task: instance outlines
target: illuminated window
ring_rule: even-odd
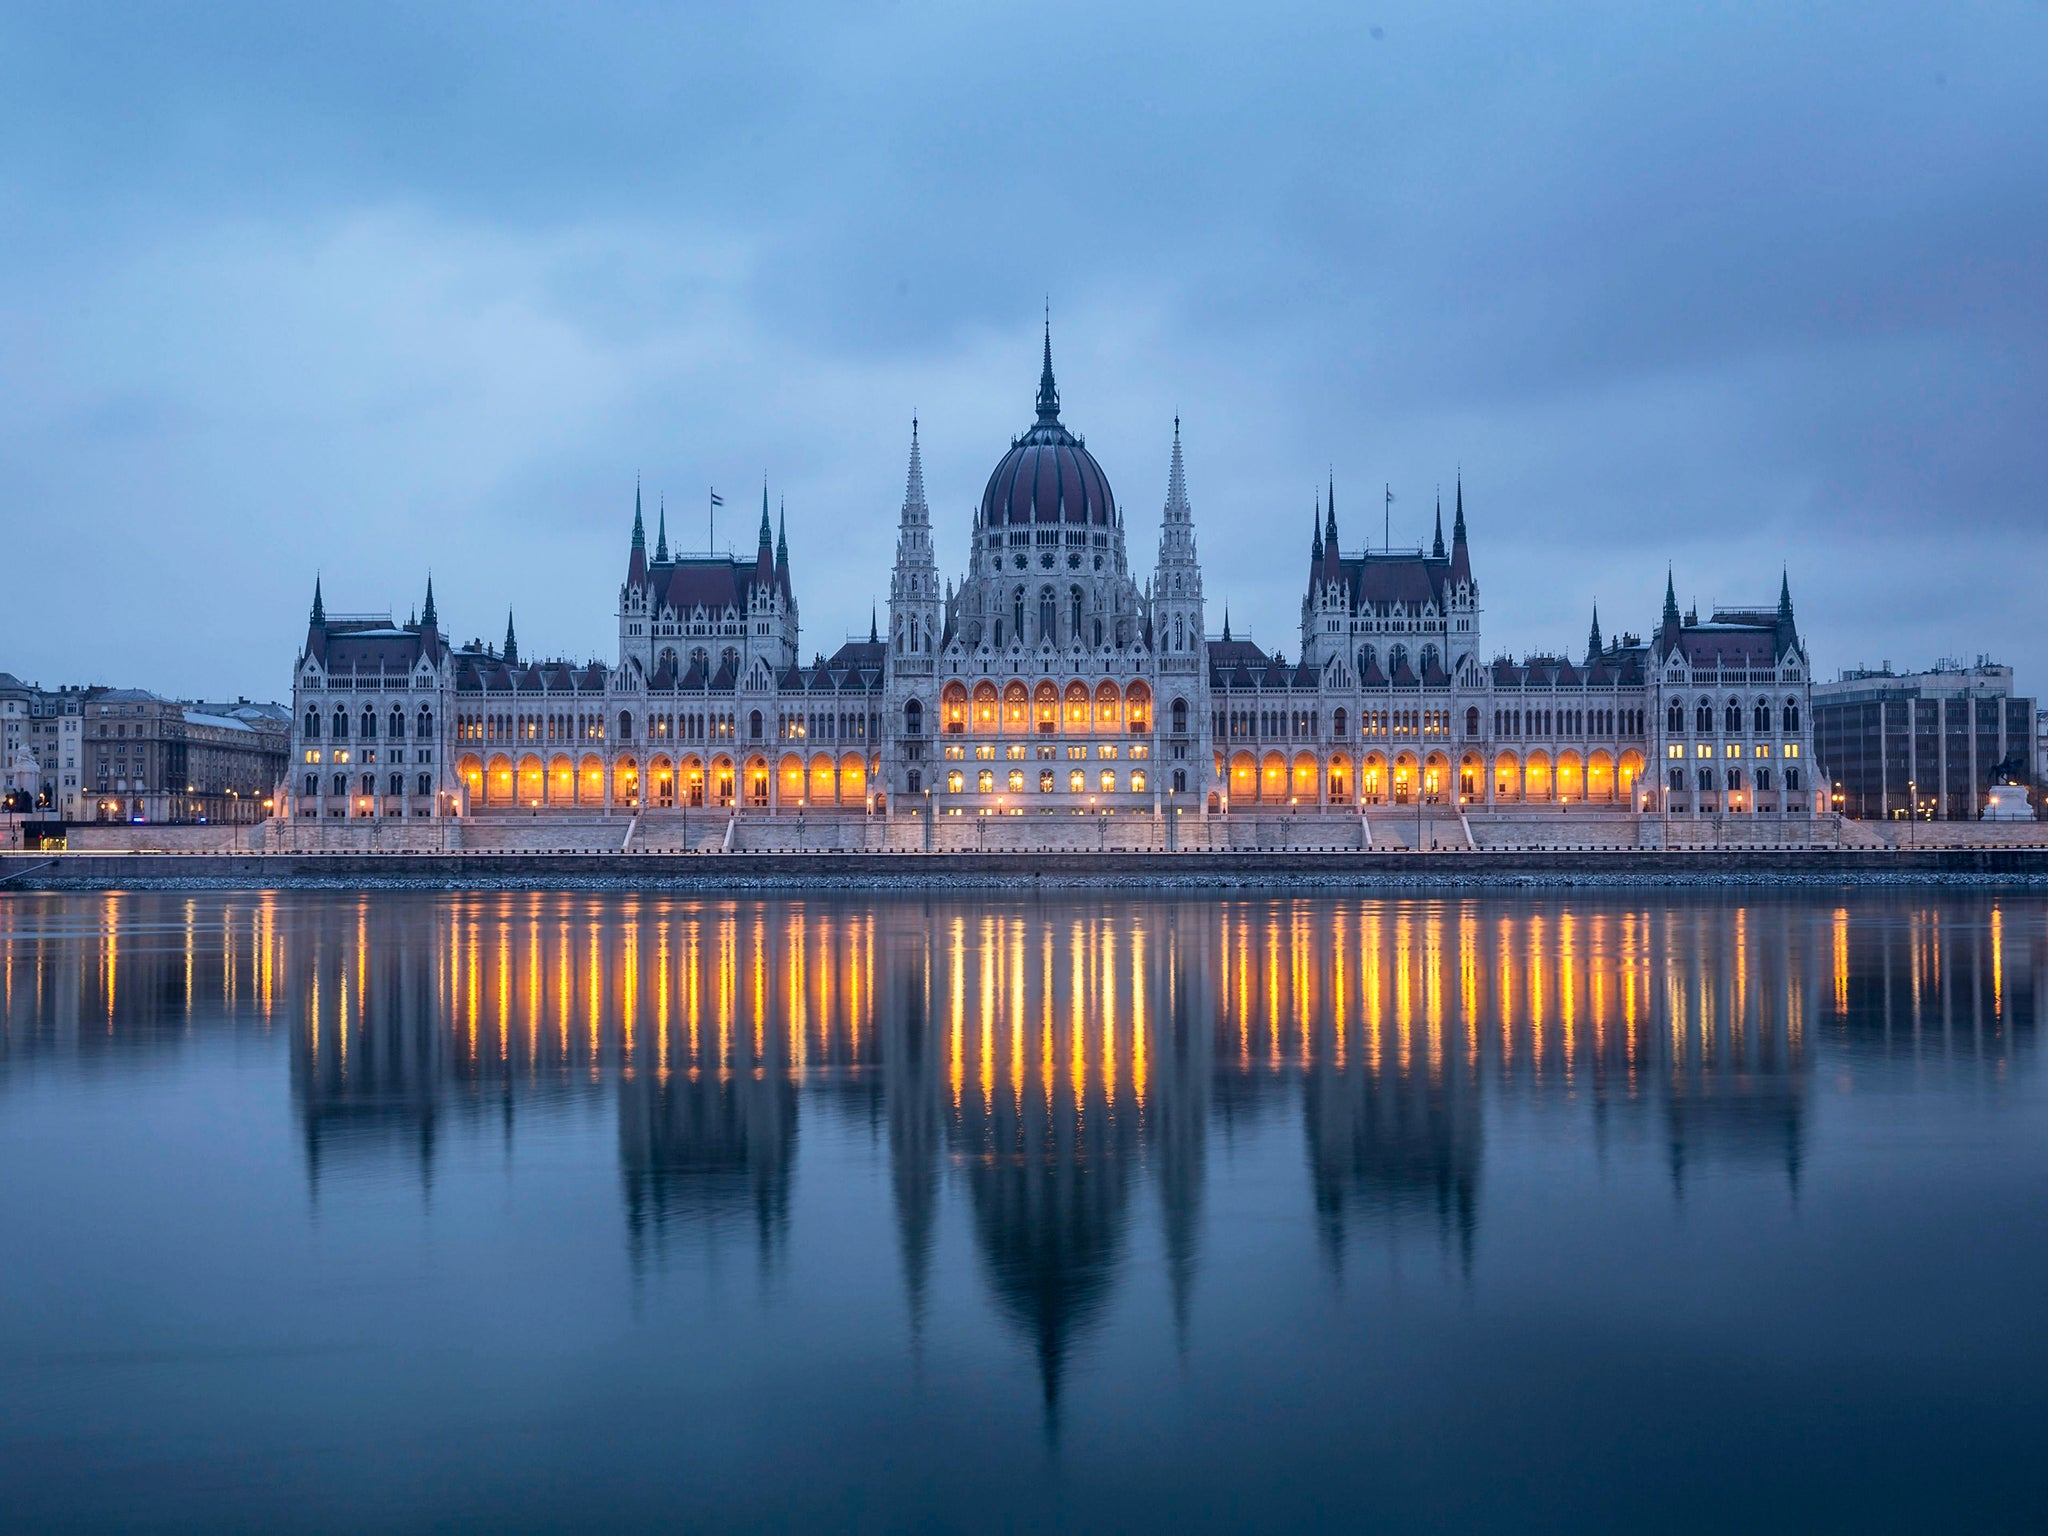
[[[1053,792],[1055,787],[1055,773],[1051,770],[1042,770],[1039,775],[1039,792],[1043,794],[1049,794]]]
[[[1013,761],[1023,761],[1027,755],[1027,748],[1021,744],[1015,744],[1007,747],[1005,753],[1007,759]]]
[[[1741,744],[1731,742],[1726,745],[1725,750],[1725,755],[1730,758],[1738,758],[1742,755]]]
[[[1711,744],[1701,743],[1696,745],[1696,756],[1703,759],[1713,756]]]
[[[1134,744],[1129,749],[1128,755],[1131,759],[1140,760],[1149,758],[1149,746],[1145,744]]]
[[[955,794],[962,793],[964,786],[964,776],[961,771],[955,770],[948,773],[946,783],[948,793]]]
[[[1105,760],[1116,760],[1119,755],[1119,748],[1115,745],[1104,745],[1099,750],[1099,757]]]
[[[1760,743],[1756,745],[1754,755],[1759,758],[1768,758],[1771,754],[1771,749],[1768,743]]]
[[[984,744],[975,747],[975,756],[977,760],[988,761],[995,760],[995,749],[993,745]]]
[[[1085,792],[1085,774],[1079,770],[1075,770],[1069,773],[1069,792],[1077,794]]]
[[[1131,788],[1134,793],[1144,793],[1146,789],[1146,774],[1141,770],[1133,770],[1131,777]]]
[[[1085,759],[1087,755],[1087,748],[1080,746],[1070,746],[1065,749],[1068,760],[1078,760]]]
[[[1674,743],[1667,746],[1667,757],[1674,759],[1681,759],[1684,755],[1684,749],[1682,744]]]
[[[983,794],[992,793],[994,788],[994,773],[989,770],[983,770],[978,773],[977,783],[978,791]]]
[[[947,760],[964,760],[965,748],[959,745],[947,745],[944,749],[944,755]]]
[[[1100,791],[1107,794],[1116,792],[1116,773],[1112,770],[1103,770],[1100,775]]]
[[[1011,770],[1008,775],[1007,785],[1010,792],[1015,793],[1021,793],[1024,788],[1024,773],[1020,770]]]
[[[1800,746],[1796,743],[1787,743],[1784,747],[1783,755],[1788,758],[1797,758],[1801,755]]]

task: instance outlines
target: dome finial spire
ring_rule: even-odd
[[[1050,346],[1049,298],[1047,299],[1044,327],[1043,358],[1037,401],[1037,415],[1041,424],[1054,424],[1058,422],[1060,400],[1054,378]]]

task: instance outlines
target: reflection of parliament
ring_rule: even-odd
[[[892,1222],[911,1321],[988,1289],[1056,1394],[1061,1370],[1160,1252],[1177,1326],[1187,1329],[1206,1263],[1249,1235],[1219,1190],[1240,1161],[1289,1170],[1332,1270],[1417,1241],[1458,1263],[1484,1262],[1487,1168],[1526,1160],[1530,1116],[1586,1126],[1586,1147],[1656,1146],[1674,1197],[1710,1169],[1752,1170],[1797,1186],[1811,1133],[1816,1044],[1829,1040],[1855,1060],[2031,1069],[2048,1003],[2048,936],[1993,897],[1953,922],[1910,898],[1864,897],[1832,914],[1767,898],[1671,908],[1652,903],[1084,899],[1071,902],[711,901],[525,893],[367,901],[224,894],[195,919],[187,893],[106,895],[103,920],[0,930],[0,1034],[24,1074],[46,1058],[96,1062],[192,1050],[207,1037],[288,1038],[292,1101],[311,1188],[385,1187],[394,1161],[428,1180],[502,1164],[501,1152],[614,1123],[621,1237],[635,1267],[725,1243],[779,1265],[798,1215],[799,1141],[883,1148],[865,1210]],[[944,1266],[940,1231],[964,1219],[983,1272],[974,1283]],[[1516,1128],[1489,1145],[1490,1117]]]
[[[672,552],[663,515],[650,550],[638,496],[619,607],[616,665],[523,659],[510,621],[503,646],[453,645],[442,632],[431,589],[417,618],[328,615],[318,591],[295,677],[296,741],[285,801],[300,818],[590,814],[725,811],[726,817],[856,812],[885,821],[961,815],[1116,815],[1146,820],[1316,812],[1412,821],[1581,807],[1671,816],[1810,818],[1821,809],[1812,781],[1808,662],[1785,584],[1775,606],[1681,614],[1671,582],[1651,638],[1603,636],[1596,612],[1583,655],[1486,659],[1461,481],[1446,541],[1441,505],[1428,549],[1343,551],[1333,490],[1313,515],[1296,661],[1209,623],[1177,423],[1155,566],[1142,583],[1127,559],[1124,517],[1096,458],[1062,422],[1048,332],[1033,424],[995,465],[974,518],[965,581],[940,581],[914,424],[885,629],[803,663],[789,543],[764,504],[752,556]]]

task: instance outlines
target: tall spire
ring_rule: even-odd
[[[1322,528],[1320,493],[1317,493],[1317,505],[1312,516],[1312,564],[1319,569],[1324,561],[1324,542]]]
[[[775,556],[775,561],[778,583],[787,595],[790,590],[789,559],[786,532],[786,505],[779,504],[778,511],[779,522]]]
[[[431,571],[427,580],[425,599],[420,618],[421,628],[438,628],[438,623]]]
[[[1328,546],[1330,558],[1334,560],[1337,556],[1338,532],[1335,513],[1334,472],[1331,468],[1328,489],[1325,537]]]
[[[316,574],[316,582],[310,618],[310,623],[314,625],[325,625],[325,616],[320,577]]]
[[[1441,498],[1439,489],[1436,499],[1435,510],[1435,527],[1431,558],[1442,559],[1446,556],[1441,517]]]
[[[1460,469],[1456,485],[1454,523],[1451,554],[1451,564],[1447,579],[1453,584],[1473,582],[1462,498],[1462,473]]]
[[[922,469],[918,419],[914,415],[904,510],[906,518],[915,515],[919,521],[928,521],[928,508],[926,504],[924,477]]]
[[[631,542],[634,549],[643,551],[645,547],[644,524],[642,510],[642,495],[640,482],[636,476],[635,511]]]
[[[1675,634],[1680,626],[1680,617],[1675,595],[1675,584],[1670,566],[1667,564],[1667,588],[1664,600],[1661,624],[1664,629]]]
[[[515,666],[519,664],[518,650],[512,612],[508,607],[507,627],[502,657],[508,666]]]
[[[665,519],[665,496],[660,503],[658,518],[658,535],[655,556],[656,562],[667,562],[670,557],[666,538]]]
[[[638,587],[645,581],[647,562],[641,487],[636,475],[635,508],[629,555],[628,586]]]
[[[1170,524],[1191,521],[1191,509],[1188,498],[1180,434],[1180,418],[1174,417],[1174,432],[1170,463],[1169,482],[1165,512],[1166,521]]]
[[[1589,665],[1603,652],[1604,646],[1596,601],[1593,608],[1591,625],[1588,639],[1587,660]]]
[[[766,478],[764,474],[760,524],[758,538],[759,548],[772,550],[773,542],[773,532],[770,517],[769,494]]]
[[[1222,639],[1226,643],[1231,640],[1231,628],[1228,605],[1225,606]]]
[[[1050,347],[1049,306],[1048,302],[1045,323],[1042,369],[1037,399],[1037,415],[1040,423],[1046,425],[1058,424],[1060,400],[1054,377]]]
[[[1794,610],[1789,588],[1789,572],[1781,569],[1781,590],[1778,606],[1778,619],[1781,624],[1789,626],[1794,623]]]

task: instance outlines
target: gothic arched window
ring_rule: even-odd
[[[1358,655],[1358,669],[1362,679],[1372,669],[1376,662],[1376,652],[1374,647],[1370,644],[1360,647]]]
[[[1025,633],[1025,590],[1020,586],[1013,591],[1012,616],[1012,629],[1016,638],[1021,642]]]
[[[1041,642],[1057,642],[1057,618],[1056,601],[1053,589],[1049,585],[1041,588],[1039,599],[1039,638]]]
[[[906,736],[920,736],[922,732],[923,707],[918,699],[910,699],[904,707],[904,729]]]
[[[1759,735],[1767,734],[1770,729],[1771,713],[1768,701],[1759,699],[1754,707],[1754,730]]]
[[[304,736],[308,739],[318,739],[320,735],[320,722],[317,710],[310,708],[306,712],[304,728]]]
[[[405,721],[401,706],[393,704],[387,729],[387,735],[394,739],[402,739],[405,735]]]
[[[366,740],[375,738],[377,734],[376,717],[373,708],[365,706],[361,719],[361,737]]]
[[[1175,734],[1183,734],[1187,731],[1188,711],[1188,701],[1184,698],[1176,697],[1172,702],[1170,710],[1171,728]]]
[[[1704,735],[1712,734],[1713,723],[1711,703],[1703,698],[1697,704],[1695,713],[1697,734]]]
[[[433,717],[430,708],[422,706],[418,713],[415,729],[415,736],[423,739],[430,737],[433,731]]]
[[[1079,644],[1082,631],[1083,611],[1083,595],[1078,585],[1070,588],[1069,598],[1070,638],[1072,643]]]
[[[1421,654],[1421,670],[1426,674],[1431,670],[1437,667],[1439,662],[1439,653],[1437,647],[1432,644],[1428,644],[1423,647]]]
[[[1783,731],[1787,734],[1796,734],[1800,728],[1800,712],[1796,701],[1788,699],[1783,708]]]
[[[1742,712],[1738,701],[1732,698],[1727,703],[1724,713],[1726,734],[1733,736],[1741,734],[1742,722]]]
[[[332,734],[335,739],[345,739],[348,735],[348,717],[344,708],[337,706],[334,714]]]
[[[1682,702],[1672,701],[1667,712],[1667,729],[1670,734],[1677,735],[1684,733],[1684,714]]]

